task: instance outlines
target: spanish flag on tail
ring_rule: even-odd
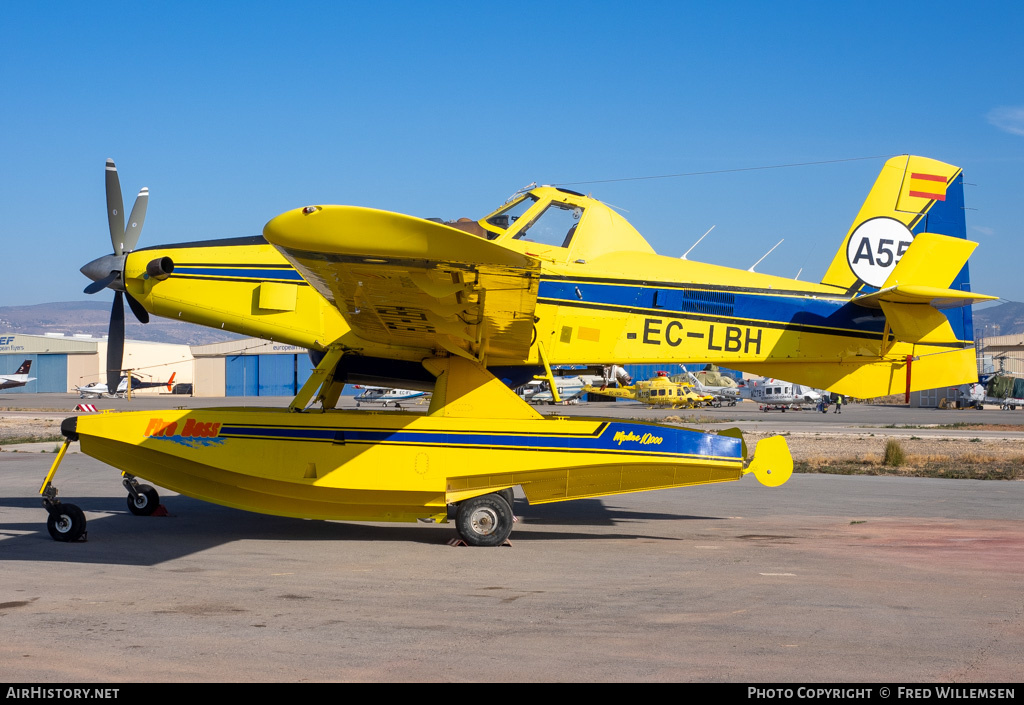
[[[922,212],[931,201],[945,201],[948,181],[947,174],[923,171],[908,171],[900,193],[897,210],[907,212]]]

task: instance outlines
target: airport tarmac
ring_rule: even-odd
[[[166,518],[129,515],[117,471],[81,454],[69,454],[57,477],[62,499],[81,505],[89,520],[88,542],[63,545],[50,539],[37,493],[52,453],[0,453],[0,613],[5,637],[0,647],[0,680],[28,683],[423,681],[845,683],[1016,683],[1024,655],[1024,483],[862,476],[796,475],[782,488],[766,489],[753,480],[536,506],[518,498],[511,546],[486,550],[448,546],[453,526],[303,521],[245,513],[162,492]],[[787,412],[784,424],[829,424],[836,429],[889,424],[947,424],[984,417],[988,423],[1016,423],[1022,412],[885,409],[852,405],[841,415]],[[780,414],[724,408],[697,414],[719,414],[733,425],[783,424]],[[11,402],[11,394],[0,405],[27,409],[23,413],[61,416],[78,398]],[[635,414],[639,405],[560,407],[557,413]],[[132,408],[178,407],[163,396],[111,404]],[[191,405],[238,404],[238,400],[183,398]]]

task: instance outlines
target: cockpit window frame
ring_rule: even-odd
[[[577,229],[586,212],[585,208],[570,201],[564,201],[557,199],[549,199],[536,214],[531,215],[530,220],[513,235],[512,239],[523,241],[532,241],[539,245],[551,248],[570,249]],[[555,211],[572,212],[574,222],[570,227],[566,228],[564,234],[560,229],[556,229],[554,240],[544,236],[539,239],[529,238],[530,230],[549,214]],[[546,221],[549,225],[553,223],[558,224],[558,219],[565,216],[558,215]]]
[[[515,231],[523,224],[523,217],[532,211],[543,199],[528,191],[511,203],[505,205],[493,213],[489,214],[479,221],[489,232],[488,240],[497,239],[507,233]],[[517,208],[526,201],[533,201],[525,210],[519,211],[512,221],[505,227],[495,221]]]

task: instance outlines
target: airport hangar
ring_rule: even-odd
[[[123,368],[132,370],[132,375],[147,382],[163,382],[175,374],[174,387],[178,393],[193,393],[198,396],[293,396],[312,372],[312,365],[305,348],[248,338],[220,343],[192,346],[179,344],[125,340]],[[65,393],[94,382],[105,382],[106,338],[96,338],[86,335],[30,335],[0,331],[0,374],[13,374],[26,358],[32,361],[30,376],[37,378],[22,387],[9,388],[0,393]],[[142,395],[167,394],[166,386],[137,390]]]
[[[253,338],[246,338],[204,345],[189,345],[126,340],[123,366],[145,381],[164,381],[175,373],[175,392],[207,397],[264,396],[293,396],[310,375],[312,364],[305,348]],[[6,389],[1,393],[64,393],[93,382],[105,380],[106,339],[82,335],[29,335],[0,331],[0,374],[13,374],[25,359],[32,359],[30,376],[37,378],[23,387]],[[1018,375],[1024,373],[1024,335],[988,337],[979,342],[983,348],[979,357],[985,372],[1004,371]],[[956,396],[956,390],[943,388],[912,393],[910,405],[914,407],[935,407],[941,397]],[[652,378],[660,369],[675,375],[680,371],[677,366],[651,365],[627,365],[626,370],[635,380]],[[166,387],[138,390],[139,394],[167,394]],[[691,371],[702,369],[702,364],[684,365]],[[993,358],[999,359],[999,364],[993,366]]]
[[[63,393],[73,391],[75,387],[97,382],[105,383],[106,352],[107,346],[106,338],[96,338],[86,335],[65,336],[60,334],[30,335],[0,331],[0,374],[13,374],[25,360],[32,360],[29,376],[36,378],[24,386],[3,390],[2,394],[29,393]],[[131,369],[134,376],[145,381],[167,381],[174,373],[176,382],[190,382],[192,377],[192,357],[189,346],[141,341],[126,341],[123,365],[125,369]],[[166,387],[141,390],[139,393],[157,393]]]

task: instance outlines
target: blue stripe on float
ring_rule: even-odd
[[[277,440],[301,440],[346,443],[441,445],[452,447],[469,447],[519,449],[536,449],[554,451],[607,452],[632,455],[679,456],[718,458],[742,460],[742,442],[738,438],[708,434],[696,431],[613,422],[605,425],[599,434],[511,434],[393,429],[335,429],[291,427],[222,426],[220,435],[224,437]]]

